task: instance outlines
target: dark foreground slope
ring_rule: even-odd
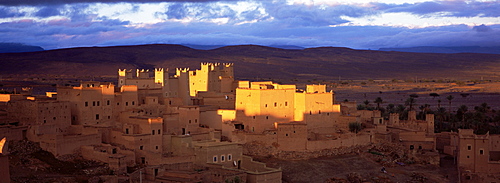
[[[140,45],[138,46],[97,47],[63,49],[38,52],[22,53],[8,53],[0,54],[0,75],[19,74],[51,74],[55,75],[96,76],[102,75],[115,76],[118,68],[140,68],[151,69],[155,67],[162,67],[171,68],[182,67],[199,68],[199,62],[226,62],[235,63],[235,73],[237,78],[275,78],[292,79],[297,78],[320,79],[336,79],[340,77],[344,79],[389,79],[396,78],[400,79],[417,77],[422,78],[447,78],[478,79],[482,76],[486,79],[498,79],[496,74],[500,69],[500,55],[467,53],[453,54],[389,52],[380,51],[358,50],[330,47],[292,50],[250,45],[231,46],[210,50],[198,50],[178,45]]]

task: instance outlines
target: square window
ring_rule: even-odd
[[[469,150],[471,150],[471,145],[468,145],[467,148]]]

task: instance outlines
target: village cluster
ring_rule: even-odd
[[[500,135],[476,135],[470,130],[460,130],[456,132],[434,133],[434,114],[427,114],[424,120],[417,120],[415,111],[409,111],[407,120],[400,120],[399,114],[391,114],[388,120],[384,119],[379,111],[357,110],[355,102],[336,102],[333,91],[327,91],[325,85],[307,85],[302,90],[293,85],[278,84],[268,81],[251,82],[234,80],[232,63],[201,63],[201,69],[177,68],[174,74],[163,68],[153,70],[119,70],[117,84],[85,81],[79,86],[57,86],[57,92],[47,92],[45,96],[33,96],[27,91],[21,94],[0,94],[0,102],[6,113],[0,120],[0,137],[9,140],[27,139],[40,144],[41,148],[58,156],[79,153],[86,159],[107,163],[116,175],[105,177],[111,181],[129,181],[136,182],[142,179],[152,182],[224,182],[237,180],[241,182],[282,182],[282,169],[271,168],[244,155],[242,144],[256,142],[275,147],[280,150],[310,152],[326,149],[355,146],[383,142],[399,143],[430,163],[439,165],[439,151],[455,156],[462,182],[494,182],[500,173]],[[0,168],[8,171],[0,171],[0,177],[9,177],[7,154],[5,150],[0,157]],[[349,123],[363,124],[366,128],[358,132],[350,130]],[[141,167],[131,172],[130,167]]]

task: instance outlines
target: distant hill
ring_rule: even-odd
[[[229,46],[208,50],[198,50],[179,45],[155,44],[151,45],[100,47],[73,48],[23,53],[0,53],[0,75],[19,74],[42,74],[86,76],[116,76],[117,70],[121,68],[131,69],[136,68],[152,69],[156,67],[170,68],[187,67],[198,70],[200,62],[215,62],[234,63],[235,73],[236,78],[245,78],[266,80],[270,78],[324,80],[353,79],[389,79],[396,78],[400,79],[417,77],[422,78],[462,78],[471,79],[483,77],[487,79],[499,79],[500,63],[500,55],[490,54],[465,53],[453,54],[423,53],[391,52],[363,50],[355,50],[347,48],[325,47],[296,50],[251,45]]]
[[[41,47],[37,46],[26,45],[19,43],[0,43],[0,53],[11,53],[30,52],[43,51],[45,50]]]
[[[500,46],[494,47],[481,47],[477,46],[457,47],[437,47],[427,46],[423,46],[421,47],[397,48],[380,48],[379,51],[390,51],[407,52],[428,53],[477,53],[496,54],[500,54]]]
[[[204,45],[186,44],[181,44],[181,45],[195,49],[202,50],[210,50],[219,48],[227,46],[231,46],[229,45]],[[290,45],[269,45],[268,47],[278,48],[285,49],[304,49],[306,48],[298,46]]]

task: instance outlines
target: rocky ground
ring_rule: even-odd
[[[363,182],[438,182],[456,182],[457,173],[454,167],[453,160],[442,155],[440,165],[432,165],[423,159],[419,159],[413,156],[401,146],[387,143],[336,149],[325,150],[313,152],[286,152],[278,151],[269,147],[263,147],[254,142],[245,145],[245,153],[252,156],[257,160],[265,163],[271,167],[283,169],[283,182],[348,182],[352,183]],[[382,167],[386,168],[387,174],[381,171]]]
[[[9,158],[11,178],[11,182],[49,182],[53,183],[88,182],[99,182],[99,175],[108,175],[113,173],[106,165],[94,161],[84,160],[80,157],[76,155],[70,156],[65,156],[56,158],[50,153],[41,149],[38,144],[28,141],[9,141]]]

